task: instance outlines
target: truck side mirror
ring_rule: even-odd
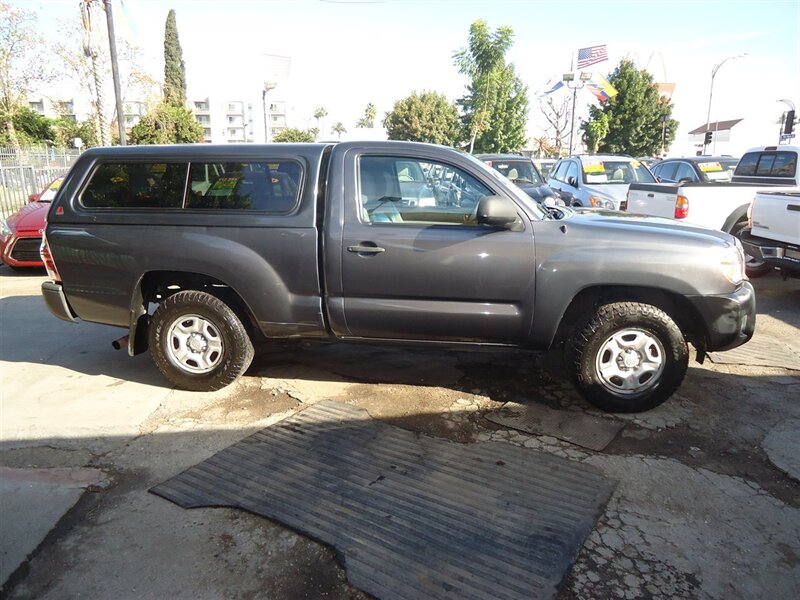
[[[485,196],[478,202],[477,213],[477,223],[499,228],[510,228],[518,218],[516,206],[509,200],[500,196]]]
[[[568,185],[569,185],[576,188],[578,187],[577,184],[576,178],[574,176],[570,176],[567,180]]]

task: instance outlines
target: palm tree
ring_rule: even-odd
[[[346,133],[347,130],[341,122],[337,122],[332,128],[330,132],[337,135],[339,140],[341,140],[341,137],[342,133]]]
[[[328,114],[327,110],[323,107],[319,107],[314,111],[313,116],[317,122],[317,130],[321,132],[325,128],[320,126],[321,119],[324,125],[324,119]]]
[[[365,116],[357,122],[357,127],[364,128],[373,128],[376,115],[376,109],[373,103],[368,103],[365,109]]]

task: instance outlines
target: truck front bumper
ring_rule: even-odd
[[[722,295],[700,296],[688,296],[690,301],[700,314],[707,327],[705,351],[720,351],[732,349],[743,344],[751,339],[755,328],[756,316],[756,305],[754,288],[749,281],[743,281],[733,293]]]
[[[800,246],[779,241],[753,236],[749,229],[741,234],[741,241],[745,252],[750,255],[761,259],[768,264],[786,271],[796,276],[800,276]]]
[[[79,320],[70,307],[63,291],[62,285],[54,281],[45,281],[42,285],[42,295],[49,310],[58,318],[66,321],[75,322]]]

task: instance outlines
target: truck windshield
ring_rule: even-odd
[[[582,162],[583,179],[585,184],[619,184],[642,183],[655,183],[655,179],[648,169],[639,161],[627,159],[610,160],[594,159],[589,159]]]

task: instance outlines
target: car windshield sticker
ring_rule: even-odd
[[[583,172],[588,174],[591,173],[604,173],[605,169],[603,163],[599,162],[592,162],[583,164]]]
[[[707,172],[722,171],[723,169],[719,162],[702,162],[698,164],[700,171],[705,173]]]
[[[717,172],[705,172],[705,177],[710,181],[731,181],[731,176],[730,172],[726,171],[721,171]]]
[[[642,165],[641,164],[639,161],[632,160],[630,164],[634,167],[638,167]]]
[[[586,182],[592,184],[603,183],[607,183],[608,181],[607,175],[603,173],[601,174],[588,174],[587,172],[586,178]]]

